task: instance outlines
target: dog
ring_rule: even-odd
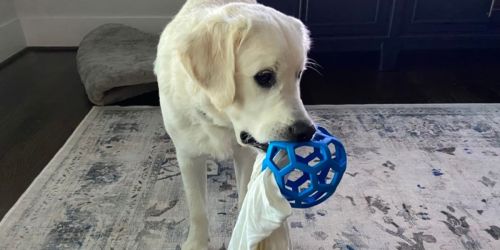
[[[175,146],[189,212],[189,234],[181,249],[207,249],[209,240],[206,201],[206,159],[213,158],[220,160],[233,157],[240,206],[244,198],[257,152],[265,152],[269,141],[296,141],[309,140],[316,130],[300,98],[300,79],[307,64],[307,55],[311,44],[308,30],[302,22],[295,18],[260,4],[253,0],[188,0],[161,34],[154,69],[158,81],[160,104],[165,128]]]

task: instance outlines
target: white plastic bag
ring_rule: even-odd
[[[269,169],[262,171],[262,162],[266,154],[259,154],[256,158],[251,179],[248,185],[248,190],[238,217],[228,248],[230,250],[284,250],[291,249],[288,226],[286,219],[292,214],[292,209],[289,203],[282,195],[272,173]]]

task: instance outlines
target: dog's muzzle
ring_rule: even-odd
[[[263,151],[266,152],[269,145],[267,144],[269,143],[261,143],[256,140],[252,135],[245,131],[242,131],[240,134],[240,138],[243,144],[245,144],[254,147]]]

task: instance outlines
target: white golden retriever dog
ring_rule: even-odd
[[[268,141],[279,140],[309,140],[315,132],[313,124],[306,111],[300,98],[299,85],[301,74],[305,68],[310,44],[309,34],[306,28],[298,19],[283,14],[271,8],[258,4],[253,0],[187,0],[184,6],[162,33],[158,47],[155,70],[159,86],[160,103],[165,126],[175,146],[190,215],[190,230],[182,249],[207,249],[209,236],[206,203],[206,160],[211,157],[218,159],[234,158],[236,178],[240,204],[245,196],[256,152],[266,150]]]

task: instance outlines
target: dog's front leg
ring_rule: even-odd
[[[236,145],[233,149],[233,154],[236,179],[238,191],[238,206],[240,209],[244,199],[247,192],[247,186],[250,180],[253,168],[254,163],[256,158],[256,154],[253,150]]]
[[[186,196],[187,203],[189,211],[189,217],[190,227],[188,236],[182,247],[183,250],[202,250],[208,248],[208,222],[206,206],[206,189],[207,191],[206,163],[207,157],[199,156],[194,157],[185,155],[181,153],[177,153],[177,157],[181,172],[182,179]]]

